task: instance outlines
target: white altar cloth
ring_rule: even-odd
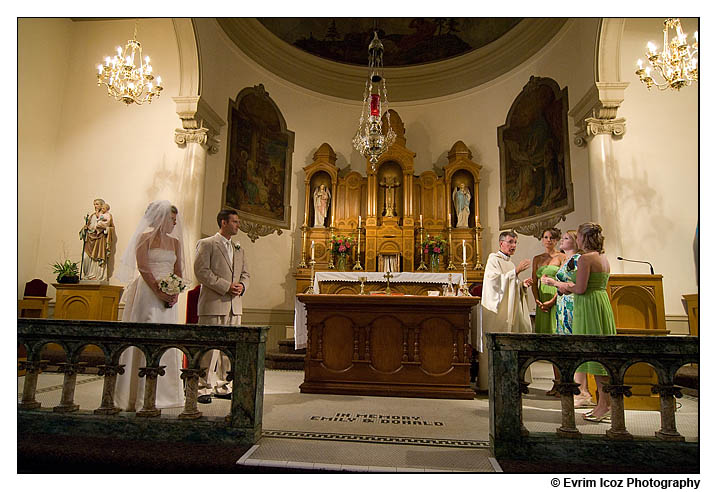
[[[444,284],[449,282],[449,274],[452,284],[459,284],[463,278],[463,274],[458,272],[447,273],[392,272],[390,283],[435,283]],[[372,272],[358,271],[356,272],[315,272],[314,293],[320,293],[320,282],[327,281],[359,282],[359,277],[367,277],[367,282],[386,282],[385,272]],[[295,349],[306,348],[307,338],[306,315],[305,305],[295,298],[295,318],[294,327]],[[479,331],[480,323],[480,302],[472,310],[472,344],[477,347],[476,335]]]

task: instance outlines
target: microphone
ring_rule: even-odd
[[[637,260],[626,259],[618,255],[617,259],[623,261],[641,263],[648,264],[650,268],[650,272],[653,276],[654,272],[654,271],[653,267],[650,262]]]

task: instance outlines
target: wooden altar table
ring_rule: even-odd
[[[385,273],[360,271],[350,272],[338,272],[316,272],[314,280],[314,292],[318,294],[322,292],[321,282],[325,283],[324,290],[328,290],[327,294],[359,294],[359,277],[367,277],[365,292],[368,294],[373,289],[384,290],[386,285]],[[425,295],[428,290],[441,290],[442,285],[449,283],[449,277],[456,288],[463,278],[462,272],[441,273],[392,272],[390,282],[392,290],[405,294],[418,295]],[[306,324],[306,314],[304,306],[300,300],[295,298],[295,318],[294,327],[295,349],[301,349],[306,348],[307,335]],[[475,322],[476,327],[472,330],[472,334],[478,333],[477,326]],[[474,319],[478,320],[478,311]],[[327,283],[332,287],[326,288]],[[472,336],[473,341],[476,336]]]
[[[470,316],[472,307],[481,302],[479,297],[380,296],[376,295],[325,295],[301,294],[296,297],[306,306],[308,335],[304,382],[300,387],[301,392],[385,396],[472,399],[476,395],[470,387]]]

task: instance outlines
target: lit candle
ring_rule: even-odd
[[[464,240],[462,240],[463,258],[463,263],[466,263],[466,241]]]
[[[362,219],[360,215],[359,217],[358,228],[361,229],[361,219]]]
[[[314,260],[315,258],[315,245],[314,241],[312,241],[311,246],[311,260]]]
[[[639,70],[642,69],[642,65],[643,63],[642,59],[638,59],[637,61],[637,65]]]
[[[420,214],[420,227],[423,228],[423,214]]]

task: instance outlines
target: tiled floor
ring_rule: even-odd
[[[488,397],[479,395],[473,400],[446,400],[334,395],[312,395],[300,393],[298,387],[303,380],[303,371],[266,370],[265,375],[263,438],[237,461],[239,465],[316,470],[411,472],[436,471],[492,472],[501,470],[491,457],[488,439]],[[530,432],[553,432],[560,425],[561,413],[559,400],[543,394],[551,385],[552,373],[548,364],[538,363],[532,366],[533,381],[523,399],[524,424]],[[99,408],[103,378],[95,375],[79,375],[74,399],[83,411]],[[677,429],[689,441],[698,441],[698,398],[683,396],[676,414]],[[658,411],[629,411],[625,412],[627,430],[637,436],[651,436],[660,426],[660,416]],[[59,404],[63,378],[62,374],[44,373],[39,376],[36,398],[46,408]],[[199,409],[207,416],[223,416],[229,413],[230,400],[214,399],[210,405],[200,405]],[[577,428],[584,434],[603,434],[610,426],[582,421],[577,415]],[[163,416],[170,417],[180,414],[182,408],[162,410]],[[23,378],[18,378],[18,400],[21,395]]]

